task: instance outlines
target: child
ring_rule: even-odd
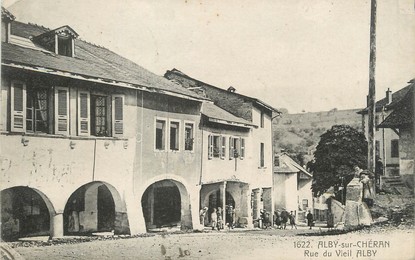
[[[217,225],[218,220],[217,215],[216,208],[213,208],[213,212],[211,214],[211,218],[212,230],[215,230],[215,228]],[[219,228],[218,229],[219,231]]]

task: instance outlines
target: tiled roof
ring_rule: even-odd
[[[406,94],[399,102],[394,105],[394,111],[377,127],[384,128],[396,128],[409,126],[413,126],[414,122],[414,107],[415,83],[413,83],[408,87],[410,87]]]
[[[290,157],[286,154],[285,153],[281,153],[277,155],[279,162],[279,166],[275,166],[274,171],[276,173],[296,173],[301,172],[305,175],[311,178],[312,174],[310,173],[305,169],[297,163]]]
[[[33,67],[39,67],[87,77],[103,79],[107,81],[114,81],[131,84],[142,87],[148,88],[156,91],[159,90],[170,92],[199,99],[204,99],[193,92],[173,83],[168,80],[149,71],[129,60],[103,47],[97,46],[75,38],[75,57],[68,57],[44,51],[27,48],[8,43],[2,43],[2,64],[7,64],[11,63]],[[26,24],[19,22],[13,22],[11,28],[11,34],[26,38],[37,36],[48,31],[49,29],[32,24]]]
[[[271,106],[260,100],[259,99],[233,92],[230,92],[227,90],[217,87],[201,81],[191,77],[179,70],[175,68],[171,69],[173,70],[168,71],[164,74],[166,78],[169,73],[173,73],[189,79],[193,80],[202,84],[221,91],[224,93],[232,95],[236,95],[244,98],[245,99],[249,100],[260,106],[270,110],[277,113],[281,113],[279,111]]]
[[[376,102],[375,107],[378,112],[382,110],[382,107],[388,107],[392,106],[396,103],[400,101],[406,94],[410,88],[411,85],[409,85],[399,90],[394,93],[392,93],[392,101],[389,105],[387,102],[387,98],[386,97]],[[366,107],[366,108],[358,112],[358,114],[367,114],[368,112],[368,107]],[[411,83],[415,80],[414,79],[410,81],[408,82]]]
[[[250,122],[241,118],[237,117],[223,109],[210,102],[204,102],[202,105],[202,114],[206,116],[210,119],[214,119],[212,120],[219,123],[224,123],[232,125],[241,125],[249,127],[258,127]]]

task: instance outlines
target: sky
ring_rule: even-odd
[[[14,14],[19,21],[36,23],[52,29],[68,24],[85,40],[105,47],[133,61],[156,74],[162,75],[168,70],[175,68],[196,79],[223,88],[234,87],[238,93],[256,97],[276,108],[286,108],[291,113],[325,111],[333,109],[352,109],[365,107],[368,90],[369,56],[370,0],[273,0],[254,1],[248,0],[207,1],[177,0],[104,0],[71,0],[3,0],[2,5]],[[383,98],[387,89],[396,91],[406,86],[408,81],[415,77],[415,0],[378,0],[377,26],[376,100]]]

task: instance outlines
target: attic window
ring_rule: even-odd
[[[79,36],[73,29],[68,26],[62,26],[62,27],[52,30],[46,32],[33,38],[34,42],[42,46],[47,50],[54,53],[59,55],[71,57],[75,57],[75,39]]]
[[[58,37],[58,54],[61,55],[71,57],[73,57],[72,52],[72,39],[70,38],[66,38]]]

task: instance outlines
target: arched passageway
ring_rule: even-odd
[[[142,209],[146,225],[146,230],[149,231],[164,227],[177,227],[183,229],[193,228],[192,227],[189,196],[185,187],[180,182],[168,179],[156,182],[148,187],[143,194],[141,201]]]
[[[50,226],[51,216],[54,212],[53,206],[47,197],[39,191],[28,187],[19,186],[6,189],[1,192],[1,236],[3,240],[10,241],[15,240],[21,237],[34,236],[41,236],[50,235]]]
[[[93,232],[103,232],[128,233],[128,224],[127,215],[125,211],[125,206],[117,190],[112,186],[103,182],[93,182],[82,186],[72,194],[66,204],[64,212],[64,235],[77,234],[87,234]]]

